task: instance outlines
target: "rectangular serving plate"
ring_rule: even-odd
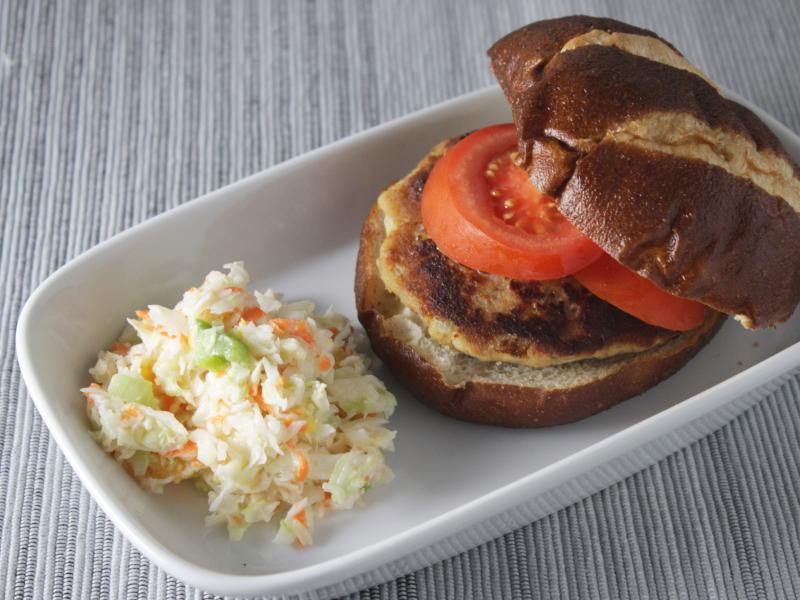
[[[272,532],[267,525],[249,532],[241,542],[230,542],[222,528],[204,530],[205,497],[190,485],[172,486],[164,496],[146,494],[89,436],[81,394],[97,352],[117,337],[125,316],[150,303],[175,304],[183,290],[200,282],[205,273],[233,260],[245,260],[256,287],[283,291],[288,299],[311,298],[323,309],[330,305],[354,319],[353,276],[360,226],[370,206],[384,186],[402,177],[441,139],[511,118],[505,101],[497,86],[471,93],[360,133],[242,180],[131,228],[81,255],[49,277],[26,302],[17,329],[17,353],[24,378],[37,407],[61,449],[96,501],[130,541],[161,568],[194,586],[227,595],[300,593],[321,598],[347,593],[433,563],[494,538],[581,499],[645,467],[724,424],[785,381],[800,362],[800,316],[771,331],[747,332],[730,319],[712,342],[679,373],[643,395],[581,422],[542,430],[511,430],[452,421],[424,407],[386,373],[382,373],[400,403],[390,425],[398,430],[397,451],[388,458],[396,474],[395,483],[369,491],[365,508],[334,515],[320,523],[314,545],[302,551],[270,544]],[[796,159],[800,157],[800,139],[774,119],[751,106],[776,133]]]

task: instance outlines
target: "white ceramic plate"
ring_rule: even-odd
[[[369,492],[367,508],[336,515],[322,522],[313,547],[300,551],[268,543],[272,534],[265,528],[252,531],[240,542],[229,542],[222,529],[203,530],[206,499],[190,485],[174,487],[163,496],[148,495],[89,438],[80,389],[97,352],[115,339],[126,316],[149,303],[174,304],[184,289],[199,282],[206,272],[232,260],[244,259],[257,288],[272,287],[292,298],[312,298],[324,309],[330,304],[355,319],[352,286],[359,229],[369,207],[383,187],[406,174],[431,147],[445,137],[511,118],[497,86],[472,93],[380,126],[264,171],[147,221],[90,250],[50,276],[31,297],[22,311],[17,333],[17,349],[22,372],[35,403],[62,451],[103,510],[142,552],[168,572],[200,588],[226,594],[284,593],[316,590],[315,596],[339,594],[405,573],[488,540],[600,489],[701,436],[753,403],[800,362],[800,317],[774,330],[748,333],[729,320],[719,335],[677,375],[643,395],[579,423],[542,430],[511,430],[468,424],[444,418],[424,407],[387,375],[387,384],[398,395],[399,407],[390,424],[399,431],[396,452],[389,460],[396,473],[395,483]],[[770,117],[758,111],[796,157],[800,157],[800,139]]]

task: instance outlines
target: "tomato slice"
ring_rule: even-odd
[[[601,299],[649,324],[673,330],[684,331],[692,329],[700,325],[705,319],[706,307],[701,303],[676,296],[662,290],[649,280],[628,269],[606,254],[586,268],[573,275],[577,281]]]
[[[539,193],[530,181],[525,171],[513,162],[517,139],[514,124],[501,124],[484,128],[469,135],[452,147],[434,166],[423,191],[421,205],[423,223],[427,232],[443,253],[455,261],[472,268],[521,280],[542,280],[559,278],[583,269],[601,256],[603,251],[574,227],[557,209],[552,198]]]

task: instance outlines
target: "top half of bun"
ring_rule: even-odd
[[[554,196],[562,213],[586,235],[616,259],[669,292],[699,301],[738,318],[747,328],[772,326],[789,318],[800,298],[800,170],[768,127],[747,108],[724,97],[710,79],[689,63],[674,47],[651,32],[613,20],[576,16],[534,23],[504,36],[489,51],[493,70],[511,104],[519,139],[521,160],[539,189]]]

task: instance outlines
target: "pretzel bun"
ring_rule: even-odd
[[[519,157],[538,189],[553,196],[561,212],[580,230],[622,264],[671,293],[698,301],[735,317],[748,329],[772,326],[788,319],[800,300],[800,217],[800,171],[774,134],[750,110],[724,97],[709,78],[695,68],[675,48],[652,32],[609,19],[576,16],[534,23],[511,33],[495,43],[489,51],[492,68],[511,105],[519,140]]]

